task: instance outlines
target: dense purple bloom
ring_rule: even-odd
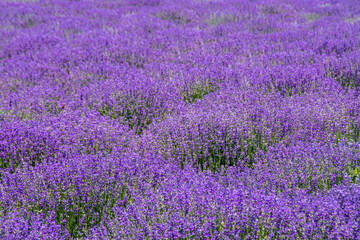
[[[0,2],[0,239],[360,239],[360,15],[360,5],[354,0],[297,1],[275,0],[244,1],[234,0],[128,0],[80,1],[46,0],[30,1],[10,0]]]

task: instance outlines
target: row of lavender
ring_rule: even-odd
[[[71,238],[104,239],[360,239],[360,51],[360,5],[354,0],[335,1],[279,0],[244,1],[232,0],[180,0],[67,1],[63,0],[33,1],[8,0],[0,2],[0,237],[6,239],[67,239]]]

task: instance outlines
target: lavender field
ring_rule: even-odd
[[[354,0],[0,0],[0,239],[360,239],[360,1]]]

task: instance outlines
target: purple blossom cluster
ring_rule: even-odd
[[[105,0],[101,1],[83,0],[74,1],[58,0],[5,0],[0,2],[0,239],[360,239],[360,4],[355,0],[256,0]]]

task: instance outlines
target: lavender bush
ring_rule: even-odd
[[[32,0],[5,0],[0,3],[0,235],[2,239],[360,239],[360,4],[355,0],[332,1],[238,0],[110,0],[98,1]]]

